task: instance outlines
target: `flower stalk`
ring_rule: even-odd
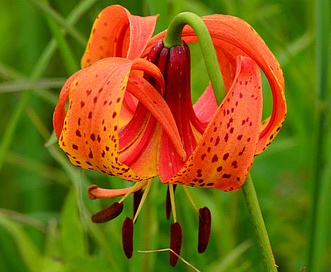
[[[255,233],[259,248],[262,256],[262,260],[264,267],[265,271],[272,272],[277,272],[277,268],[269,239],[267,231],[265,225],[260,207],[251,175],[248,175],[247,179],[242,189],[246,204]]]
[[[123,196],[121,200],[93,216],[92,220],[99,223],[113,219],[121,212],[124,199],[134,193],[133,218],[126,219],[122,230],[123,248],[127,257],[131,258],[133,250],[133,228],[151,185],[153,177],[159,176],[161,182],[167,185],[166,212],[167,218],[174,214],[170,232],[170,249],[177,254],[171,254],[170,263],[175,266],[182,242],[182,230],[177,219],[174,194],[177,185],[213,188],[229,192],[241,189],[256,156],[267,148],[280,130],[286,115],[286,103],[284,93],[284,81],[280,66],[264,42],[247,23],[235,17],[224,15],[215,15],[202,17],[186,12],[175,17],[168,30],[152,37],[157,16],[142,17],[131,15],[129,11],[117,4],[103,9],[95,22],[82,62],[82,69],[70,77],[62,88],[53,119],[54,129],[60,145],[74,165],[86,169],[94,170],[137,183],[130,188],[116,189],[104,189],[94,185],[89,187],[88,192],[91,199]],[[243,190],[267,271],[277,271],[253,184],[250,176]],[[190,79],[190,54],[188,44],[199,42],[209,78],[211,83],[196,103],[192,106]],[[209,241],[211,218],[208,208],[202,208],[199,212],[199,239],[198,251],[203,253]],[[270,83],[274,104],[271,116],[261,123],[263,111],[261,69]],[[189,194],[187,194],[193,206],[197,209]]]
[[[185,26],[188,25],[192,27],[198,37],[201,50],[212,86],[218,106],[221,103],[226,94],[221,84],[222,84],[220,79],[222,78],[214,46],[207,27],[200,17],[190,12],[184,12],[177,15],[170,24],[166,35],[164,39],[164,46],[170,48],[176,45],[182,45],[183,43],[181,38],[181,34]],[[265,271],[273,272],[277,271],[277,265],[276,265],[268,235],[265,225],[253,182],[251,176],[249,175],[242,189],[244,195],[245,201],[253,226],[260,250]]]
[[[222,101],[226,93],[222,87],[222,77],[218,63],[217,57],[210,34],[207,27],[203,21],[198,15],[188,12],[183,12],[174,17],[174,18],[170,24],[163,42],[165,47],[170,48],[176,45],[182,45],[183,43],[181,37],[181,35],[185,25],[188,25],[192,27],[198,37],[201,50],[205,63],[208,75],[211,82],[217,103],[220,104]]]

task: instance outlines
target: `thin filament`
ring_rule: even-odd
[[[151,185],[153,180],[151,179],[149,180],[148,180],[147,184],[143,193],[143,195],[140,202],[134,217],[133,222],[134,223],[135,223],[141,210],[143,206],[150,189]]]
[[[187,187],[188,186],[182,186],[183,189],[185,193],[193,207],[196,212],[199,213],[199,211],[189,191]]]
[[[174,222],[175,224],[177,221],[176,209],[175,202],[175,197],[173,184],[169,184],[169,189],[170,199],[172,210]]]
[[[147,181],[145,180],[138,182],[133,186],[131,188],[121,199],[119,202],[120,203],[124,201],[128,196],[137,191],[141,189],[146,186]]]

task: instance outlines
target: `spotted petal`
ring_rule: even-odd
[[[119,135],[122,103],[132,74],[138,87],[131,86],[129,91],[136,96],[159,122],[163,128],[173,140],[173,144],[178,147],[178,150],[183,150],[180,137],[170,110],[157,90],[151,87],[147,88],[139,87],[142,82],[138,81],[136,69],[147,72],[162,84],[163,77],[157,68],[147,60],[139,59],[132,61],[122,58],[108,58],[99,61],[73,75],[64,86],[61,92],[59,101],[54,114],[54,125],[60,146],[69,157],[72,163],[83,168],[92,169],[128,180],[139,180],[152,178],[145,173],[139,175],[120,160],[120,142]],[[68,108],[65,114],[66,99],[69,99]],[[156,162],[147,162],[156,168]],[[143,128],[135,132],[141,133]],[[151,154],[148,158],[154,158]],[[144,89],[145,93],[140,92]]]
[[[170,181],[162,181],[166,183],[182,184],[195,186],[215,188],[227,191],[237,190],[242,186],[252,165],[257,144],[259,139],[261,118],[262,114],[262,93],[260,72],[257,65],[252,59],[245,57],[238,57],[236,74],[232,85],[224,100],[215,113],[204,133],[198,145],[183,167]]]
[[[104,9],[98,16],[94,23],[87,47],[81,61],[81,65],[83,68],[88,66],[101,59],[109,57],[124,57],[132,60],[136,58],[140,57],[153,33],[155,27],[157,16],[153,16],[143,17],[131,15],[129,11],[123,7],[118,5],[113,5]]]
[[[265,43],[252,27],[244,21],[236,17],[225,15],[210,15],[202,18],[206,25],[212,38],[219,61],[225,86],[228,92],[232,85],[236,71],[236,62],[237,56],[247,56],[253,59],[261,68],[269,81],[273,97],[273,110],[271,116],[265,120],[261,127],[261,131],[257,148],[255,154],[258,154],[265,150],[270,144],[280,129],[286,116],[286,106],[283,74],[278,62]],[[192,28],[188,26],[183,30],[183,39],[187,42],[197,42],[198,40]],[[152,39],[146,49],[147,52],[153,43],[164,38],[166,32],[162,32]]]

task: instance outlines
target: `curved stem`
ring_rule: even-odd
[[[244,196],[247,208],[253,225],[257,240],[260,250],[265,271],[272,272],[277,272],[277,265],[276,265],[271,246],[266,228],[264,222],[261,210],[259,205],[258,200],[253,182],[251,176],[249,175],[242,189]]]
[[[211,82],[216,99],[217,103],[220,104],[226,94],[222,87],[222,77],[218,63],[217,57],[213,43],[207,27],[203,21],[198,15],[188,12],[184,12],[179,14],[174,18],[170,24],[163,42],[165,47],[170,48],[177,45],[182,45],[182,41],[181,36],[184,26],[188,25],[192,27],[198,37],[201,50],[205,63],[208,75]]]

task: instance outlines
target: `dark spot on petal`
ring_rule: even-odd
[[[243,147],[242,151],[241,151],[237,154],[240,156],[242,156],[245,150],[245,147]]]
[[[229,155],[229,153],[225,153],[223,156],[223,159],[224,161],[228,159]]]
[[[212,163],[214,163],[218,161],[218,157],[216,153],[212,158]]]
[[[229,138],[229,136],[227,132],[224,138],[224,141],[227,142]]]
[[[218,135],[215,142],[215,146],[217,146],[218,145],[220,141],[220,137]]]
[[[78,150],[78,146],[74,144],[72,146],[73,149]]]

